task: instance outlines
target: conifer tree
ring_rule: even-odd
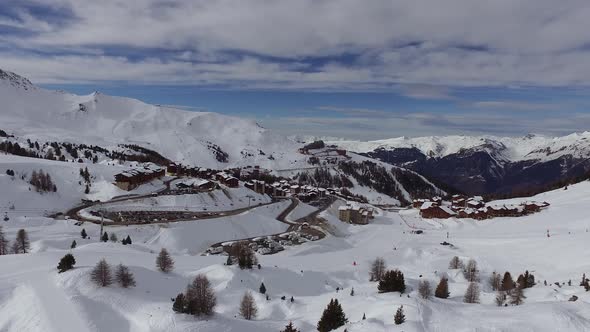
[[[250,248],[246,242],[241,242],[237,244],[237,258],[240,269],[251,269],[257,264],[257,260],[254,251]]]
[[[262,282],[260,286],[259,291],[262,294],[266,294],[266,288],[263,282]]]
[[[241,301],[240,306],[240,314],[244,319],[249,320],[256,318],[258,310],[256,304],[252,295],[248,290],[244,295]]]
[[[134,275],[130,272],[128,267],[122,264],[118,264],[117,269],[115,274],[115,278],[121,287],[125,288],[134,287],[136,286],[136,281],[135,283]]]
[[[288,322],[290,323],[285,327],[285,329],[280,332],[300,332],[299,330],[294,327],[292,322]]]
[[[6,238],[6,237],[2,228],[2,226],[0,226],[0,255],[6,255],[9,253],[8,250],[8,245],[9,241]]]
[[[354,293],[354,288],[352,288],[350,294],[350,296],[354,296],[355,292]]]
[[[15,241],[13,245],[13,249],[15,253],[26,253],[28,252],[30,248],[30,244],[27,233],[24,229],[20,229],[17,233]]]
[[[213,314],[213,310],[216,305],[216,298],[209,281],[205,275],[200,274],[196,276],[192,283],[187,288],[184,298],[186,313],[198,316],[203,315],[209,316]]]
[[[175,299],[173,305],[173,311],[179,313],[183,313],[186,311],[185,304],[184,294],[183,293],[179,293]]]
[[[72,249],[76,248],[77,244],[75,240],[73,240],[70,247]]]
[[[364,312],[363,315],[362,320],[366,320],[366,316]]]
[[[126,243],[124,244],[131,245],[132,243],[132,241],[129,235],[128,235],[125,240]]]
[[[67,255],[63,256],[57,266],[58,272],[59,273],[61,273],[69,270],[72,269],[76,262],[74,256],[71,254],[65,254]]]
[[[448,279],[444,277],[442,278],[441,278],[439,283],[436,288],[435,293],[435,297],[444,299],[448,298],[450,294],[448,288]]]
[[[99,286],[104,287],[108,286],[112,284],[112,278],[109,264],[108,264],[104,258],[99,261],[91,272],[91,279],[95,284]]]
[[[509,291],[515,288],[515,284],[510,273],[509,272],[505,272],[503,279],[502,278],[501,289],[503,291]]]
[[[397,310],[394,316],[394,323],[397,325],[399,325],[405,322],[405,315],[403,309],[403,305],[401,305]]]
[[[386,292],[398,292],[403,293],[406,287],[405,285],[404,276],[402,272],[398,270],[390,270],[384,273],[383,278],[379,281],[378,288],[379,292],[383,293]]]
[[[107,232],[105,231],[102,236],[101,238],[102,242],[107,242],[109,239]]]
[[[85,229],[83,228],[81,232],[81,236],[84,240],[85,239],[87,238],[87,234]]]
[[[332,299],[324,311],[317,325],[318,331],[322,332],[326,332],[331,331],[340,327],[347,323],[348,321],[337,299]]]
[[[165,248],[162,248],[156,260],[156,265],[160,271],[167,273],[172,271],[174,266],[174,262],[170,255]]]

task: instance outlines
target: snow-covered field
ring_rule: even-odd
[[[534,197],[538,201],[546,200],[552,205],[540,213],[518,218],[500,218],[482,221],[466,220],[421,220],[414,210],[381,213],[368,226],[356,226],[339,223],[332,208],[322,214],[337,231],[322,240],[288,248],[277,255],[259,256],[262,270],[242,271],[235,266],[224,266],[225,257],[198,255],[211,243],[284,231],[288,226],[273,219],[290,204],[286,201],[250,210],[240,215],[216,219],[158,225],[107,227],[106,232],[115,232],[120,239],[128,235],[134,240],[132,245],[98,242],[99,226],[86,223],[80,227],[67,220],[57,221],[38,216],[16,216],[2,224],[8,238],[13,239],[18,228],[26,229],[32,241],[32,254],[0,256],[0,331],[234,331],[255,332],[278,331],[291,321],[302,331],[313,331],[323,309],[332,298],[338,298],[349,320],[348,324],[336,331],[365,332],[378,331],[590,331],[590,295],[578,284],[583,272],[590,273],[590,262],[586,259],[590,254],[590,221],[586,209],[590,202],[590,182],[585,182]],[[199,273],[205,273],[213,284],[218,300],[214,317],[204,320],[172,312],[172,300]],[[525,303],[519,306],[497,307],[494,303],[495,294],[485,282],[491,273],[509,271],[515,277],[527,270],[534,274],[538,284],[525,292]],[[113,265],[123,263],[129,266],[137,281],[137,287],[125,290],[115,285],[100,289],[89,281],[89,270],[102,257]],[[384,257],[388,268],[397,268],[404,272],[408,294],[391,293],[378,294],[376,283],[367,281],[370,261],[379,256]],[[460,271],[447,269],[453,255],[465,260],[473,257],[479,264],[482,291],[480,304],[463,304],[462,300],[467,283]],[[450,278],[450,299],[420,300],[416,291],[418,281],[428,279],[435,285],[443,274]],[[246,289],[252,291],[259,309],[259,316],[254,321],[245,321],[238,316],[239,299]],[[174,271],[169,274],[159,273],[155,267],[156,253],[163,247],[168,248],[176,262]],[[58,274],[56,268],[59,258],[70,251],[78,262],[74,270]],[[398,326],[393,323],[394,311],[403,304],[408,322]],[[265,283],[270,298],[269,302],[257,291],[261,282]],[[82,240],[78,234],[84,227],[92,239]],[[424,228],[424,234],[411,234],[411,229]],[[79,246],[71,251],[68,247],[75,238]],[[568,302],[569,296],[578,295],[578,302]],[[294,297],[294,302],[280,300],[281,296]],[[443,241],[450,241],[455,247],[439,245]],[[560,288],[554,282],[567,283]],[[355,296],[349,295],[354,286]]]

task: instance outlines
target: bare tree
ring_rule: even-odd
[[[432,295],[432,288],[430,282],[427,280],[421,280],[419,284],[418,289],[420,296],[424,299],[429,299]]]
[[[479,303],[480,292],[479,285],[478,283],[474,282],[470,282],[468,287],[464,296],[464,302],[467,303]]]
[[[500,290],[501,286],[501,277],[499,273],[497,273],[494,271],[490,277],[489,280],[489,285],[491,286],[492,290],[496,291]]]
[[[184,298],[186,305],[186,313],[199,316],[204,315],[208,316],[213,314],[213,310],[216,305],[216,298],[212,288],[208,279],[205,275],[199,274],[187,288]]]
[[[515,305],[519,305],[523,303],[526,297],[524,294],[523,287],[519,285],[518,286],[509,291],[510,300],[510,304]]]
[[[160,271],[167,273],[172,271],[174,266],[174,262],[170,255],[165,248],[162,248],[156,260],[156,265]]]
[[[378,257],[372,262],[370,271],[369,276],[370,274],[370,281],[380,281],[383,277],[386,271],[385,262],[384,258]]]
[[[108,286],[112,284],[112,279],[110,267],[104,258],[99,261],[91,272],[91,279],[95,284],[99,286],[104,287]]]
[[[462,269],[463,267],[463,263],[459,258],[458,256],[454,256],[449,263],[449,269]]]
[[[464,269],[464,276],[467,281],[471,282],[475,282],[479,281],[479,273],[476,260],[470,259]]]
[[[15,242],[13,245],[13,251],[16,253],[26,253],[28,252],[30,248],[30,244],[27,233],[24,229],[20,229],[17,233],[16,237]]]
[[[137,286],[136,285],[136,281],[135,283],[134,275],[130,272],[128,267],[124,265],[120,264],[117,267],[116,274],[115,272],[115,277],[120,286],[124,288],[133,287]]]
[[[115,233],[113,232],[111,232],[109,239],[112,242],[118,242],[118,239]]]
[[[498,291],[496,296],[495,298],[495,302],[497,306],[502,306],[505,304],[507,297],[506,292],[502,291]]]
[[[256,318],[258,309],[257,308],[256,304],[252,295],[248,290],[244,295],[241,301],[240,306],[240,314],[244,319],[249,320]]]

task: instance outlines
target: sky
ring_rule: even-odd
[[[289,135],[327,136],[366,140],[405,136],[447,135],[452,134],[514,136],[529,134],[563,135],[590,128],[590,25],[590,2],[583,0],[556,1],[552,0],[387,0],[299,0],[295,1],[205,0],[0,0],[0,68],[23,75],[40,86],[83,94],[99,91],[109,94],[137,98],[149,103],[175,106],[191,111],[211,111],[255,119],[261,125]]]

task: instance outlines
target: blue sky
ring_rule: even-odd
[[[588,94],[590,82],[590,35],[587,31],[590,3],[580,0],[557,3],[551,0],[491,1],[476,0],[416,1],[380,0],[360,3],[352,0],[251,1],[157,0],[130,1],[30,0],[3,0],[0,6],[0,68],[18,73],[45,87],[85,94],[97,90],[109,94],[137,98],[153,104],[177,105],[186,109],[218,112],[256,119],[262,125],[285,133],[367,139],[407,136],[462,134],[521,135],[531,132],[557,136],[587,129],[590,125]]]

